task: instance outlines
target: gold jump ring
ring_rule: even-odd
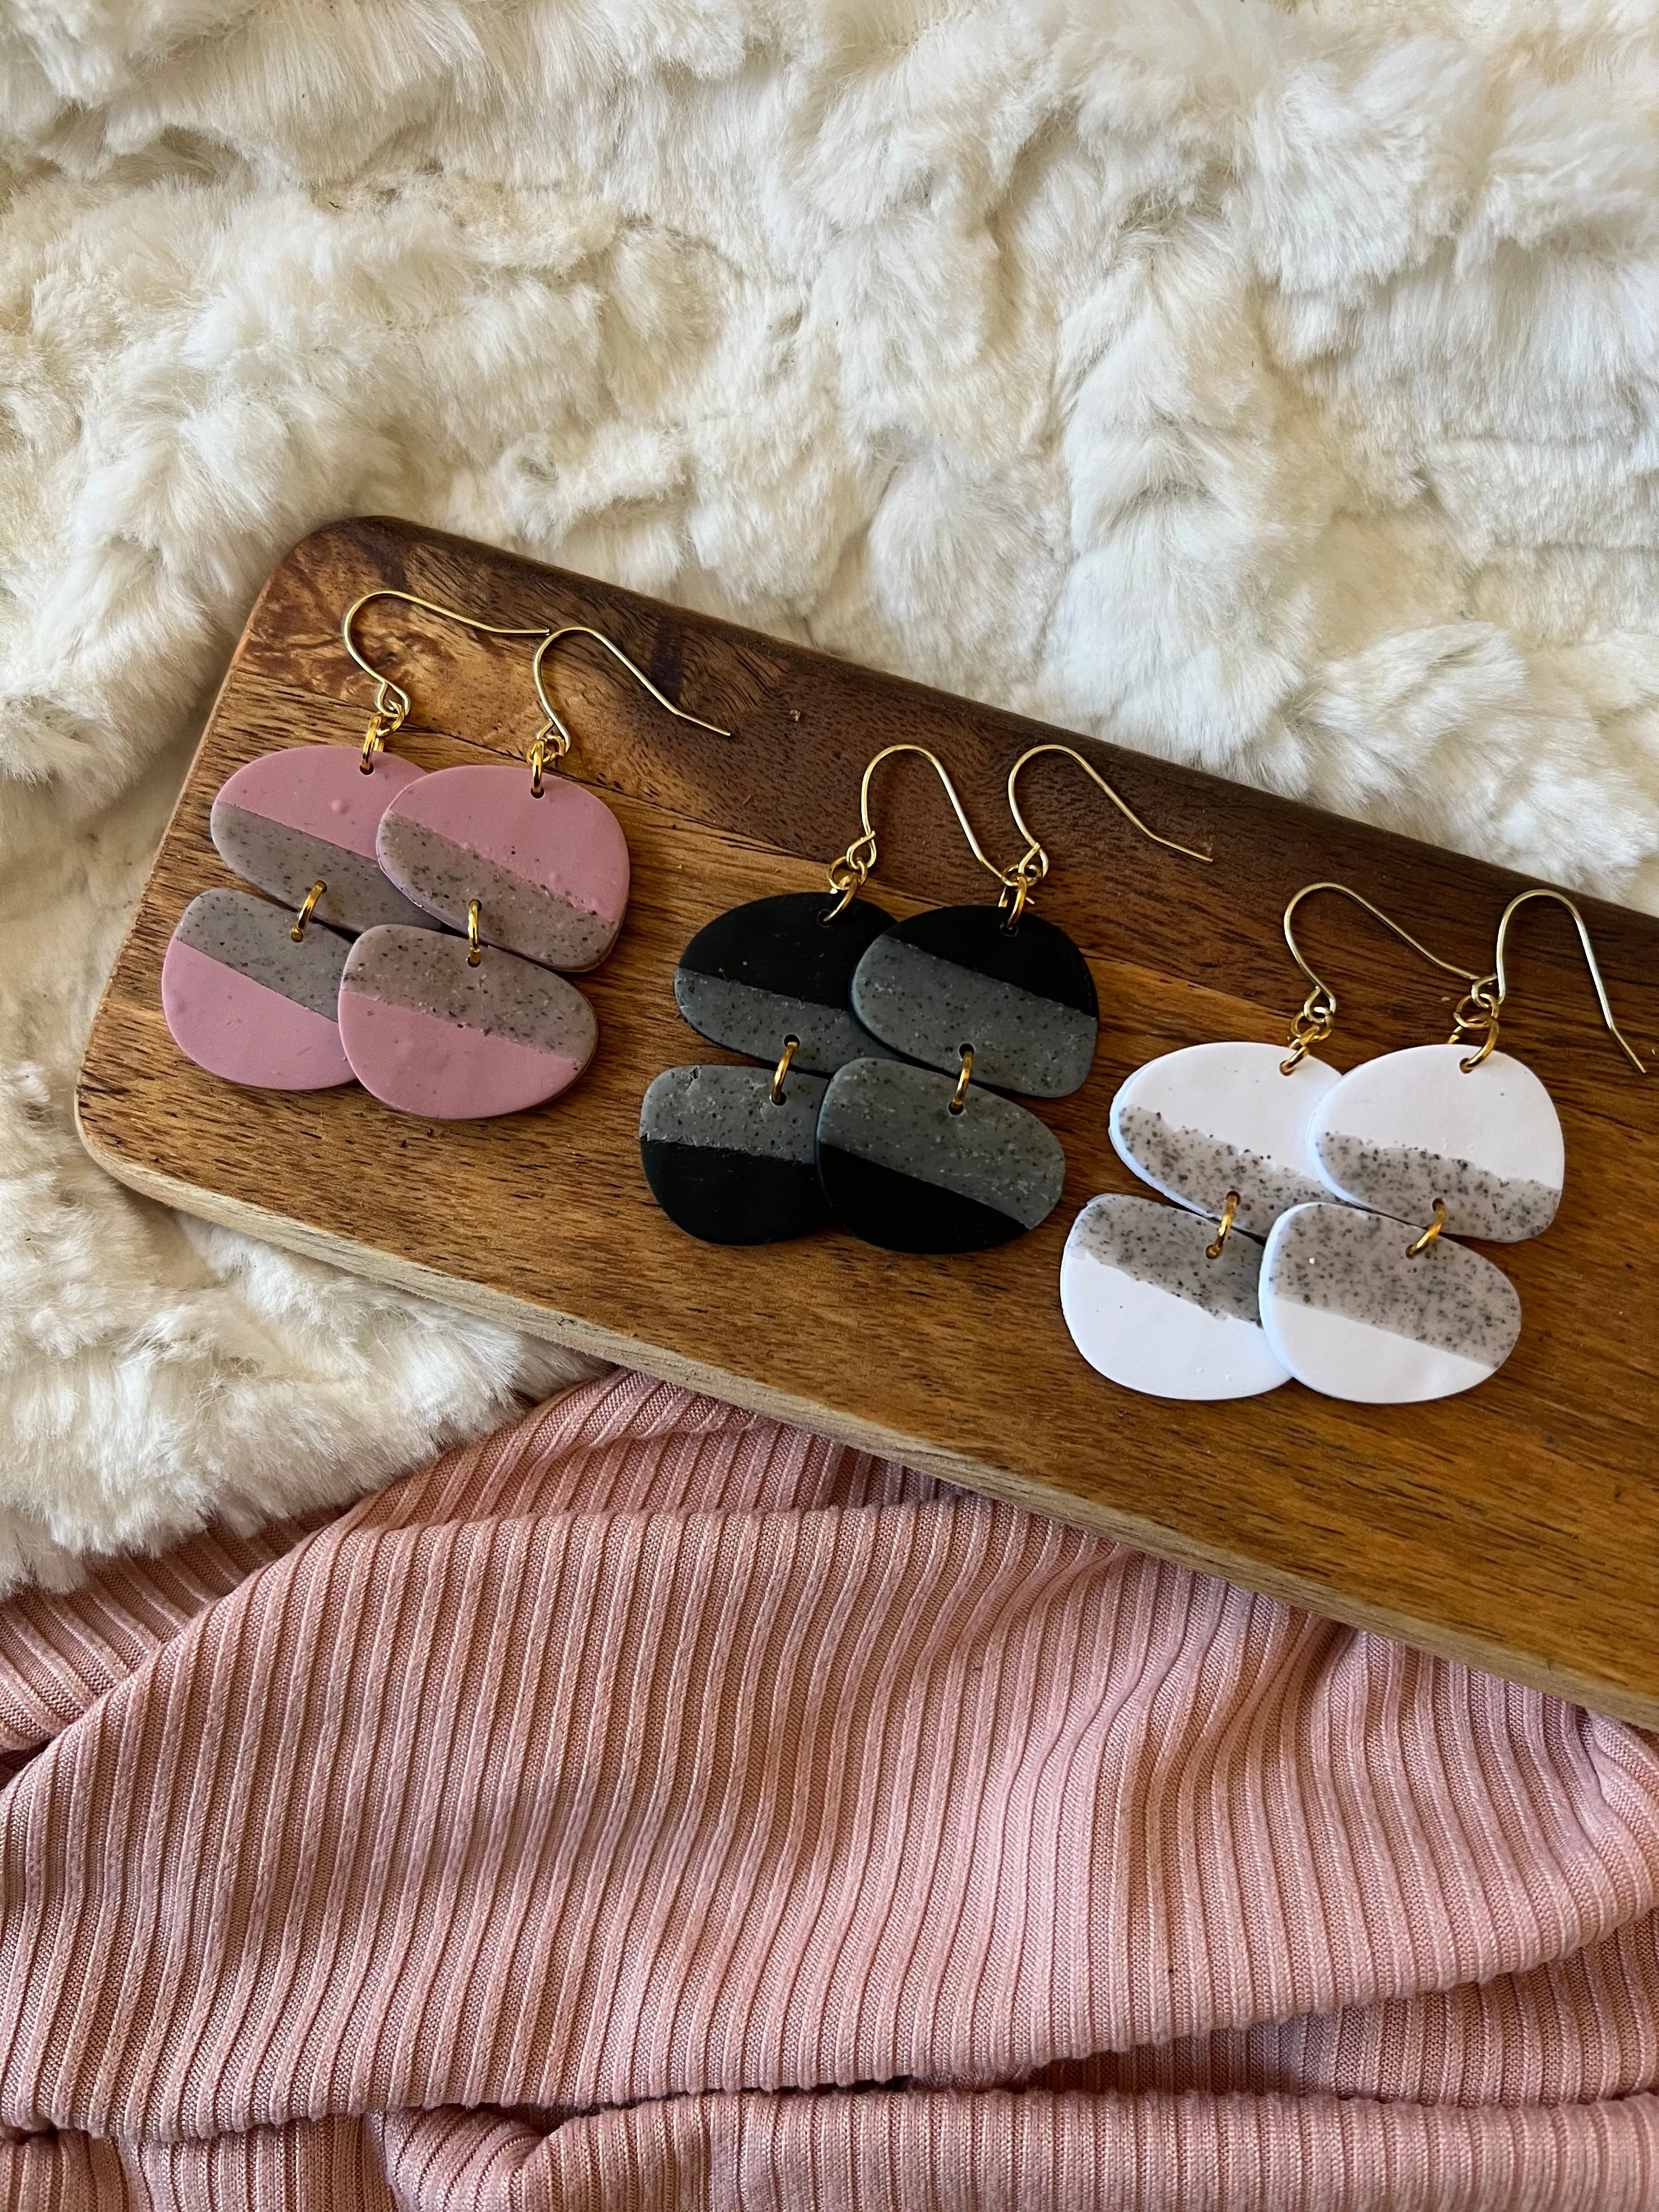
[[[469,902],[467,915],[468,964],[475,968],[481,963],[480,917],[481,908],[479,900],[474,899]]]
[[[959,1115],[964,1110],[966,1096],[971,1079],[975,1057],[972,1047],[965,1044],[961,1047],[961,1068],[954,1094],[947,1109],[953,1115]]]
[[[775,1070],[770,1086],[770,1103],[775,1105],[780,1105],[786,1102],[782,1086],[793,1058],[799,1048],[800,1039],[793,1034],[786,1037],[782,1052]]]
[[[1446,1225],[1447,1208],[1444,1200],[1437,1198],[1433,1203],[1434,1218],[1431,1224],[1407,1247],[1407,1256],[1413,1259],[1423,1254],[1438,1237]]]
[[[1212,1261],[1219,1259],[1234,1227],[1235,1219],[1240,1203],[1240,1193],[1231,1190],[1226,1195],[1223,1212],[1215,1240],[1206,1248],[1206,1257]]]
[[[291,940],[297,944],[303,940],[305,931],[318,902],[326,890],[326,883],[319,879],[312,885],[306,896],[290,931]]]

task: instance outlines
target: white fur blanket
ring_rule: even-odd
[[[7,0],[0,13],[6,202],[0,264],[5,383],[0,525],[0,1571],[64,1576],[84,1550],[163,1540],[216,1509],[246,1521],[359,1489],[572,1370],[544,1348],[160,1212],[106,1182],[77,1151],[70,1097],[83,1030],[213,687],[261,576],[295,536],[343,511],[398,511],[1639,903],[1658,904],[1659,40],[1651,9],[1612,0]]]

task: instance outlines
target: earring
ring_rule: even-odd
[[[850,1062],[883,1059],[886,1048],[862,1026],[851,1009],[852,979],[871,943],[892,927],[893,916],[860,895],[879,856],[868,802],[874,771],[893,753],[914,751],[932,761],[965,823],[949,776],[935,757],[921,746],[902,744],[884,748],[866,766],[860,788],[861,832],[826,872],[830,902],[822,892],[781,894],[744,903],[714,918],[685,946],[676,969],[673,989],[680,1012],[698,1034],[762,1064],[748,1067],[696,1065],[669,1069],[653,1081],[642,1103],[640,1133],[642,1167],[654,1197],[676,1225],[706,1242],[743,1245],[786,1241],[830,1225],[835,1218],[815,1164],[817,1126],[830,1078]]]
[[[1334,1028],[1338,999],[1304,958],[1293,927],[1298,905],[1318,890],[1349,897],[1436,967],[1474,986],[1474,973],[1441,960],[1377,908],[1343,884],[1309,884],[1288,902],[1282,924],[1288,948],[1310,988],[1283,1047],[1249,1042],[1203,1043],[1158,1057],[1130,1075],[1115,1097],[1109,1126],[1115,1150],[1135,1174],[1187,1212],[1115,1193],[1095,1200],[1075,1223],[1062,1263],[1061,1306],[1083,1356],[1112,1381],[1152,1395],[1212,1401],[1259,1395],[1288,1381],[1291,1370],[1261,1326],[1260,1279],[1265,1238],[1287,1211],[1329,1196],[1309,1133],[1310,1119],[1340,1082],[1338,1072],[1311,1056]]]
[[[851,987],[854,1013],[884,1045],[921,1066],[854,1061],[833,1079],[817,1128],[820,1179],[842,1225],[876,1244],[906,1251],[950,1252],[990,1249],[1037,1227],[1058,1201],[1065,1180],[1065,1153],[1048,1127],[1000,1091],[1053,1098],[1073,1093],[1088,1078],[1098,1032],[1098,1005],[1088,961],[1066,933],[1030,910],[1031,892],[1048,872],[1048,855],[1019,811],[1017,781],[1026,764],[1044,752],[1061,753],[1084,769],[1139,830],[1162,844],[1079,752],[1048,743],[1023,753],[1008,774],[1008,804],[1027,848],[1014,867],[1000,871],[985,856],[952,790],[952,802],[975,856],[1001,886],[997,904],[927,909],[878,937],[861,960]]]
[[[1491,973],[1470,980],[1449,1042],[1386,1054],[1350,1072],[1320,1101],[1310,1128],[1311,1147],[1331,1198],[1285,1213],[1268,1237],[1261,1273],[1261,1318],[1278,1355],[1297,1379],[1328,1395],[1367,1403],[1411,1403],[1457,1394],[1488,1379],[1514,1349],[1522,1319],[1515,1287],[1491,1261],[1452,1240],[1461,1235],[1513,1243],[1540,1234],[1554,1218],[1565,1182],[1565,1141],[1553,1099],[1537,1076],[1496,1047],[1508,987],[1505,941],[1513,917],[1528,901],[1547,897],[1572,915],[1605,1025],[1640,1074],[1647,1071],[1615,1022],[1583,916],[1565,894],[1540,887],[1519,893],[1503,911]]]
[[[386,923],[429,930],[435,926],[386,878],[376,858],[375,838],[381,817],[392,800],[424,779],[422,769],[383,750],[410,710],[406,693],[377,674],[375,702],[361,746],[295,746],[261,756],[233,772],[212,802],[209,834],[228,867],[282,905],[225,887],[202,894],[185,910],[164,957],[161,997],[169,1030],[185,1055],[213,1074],[246,1085],[298,1091],[337,1086],[353,1080],[337,1026],[338,988],[351,934]],[[344,618],[346,647],[363,666],[349,632],[360,599]]]
[[[555,1097],[580,1076],[597,1046],[597,1024],[586,999],[552,969],[593,968],[612,947],[625,910],[630,876],[627,842],[613,811],[588,790],[545,772],[570,750],[571,735],[545,690],[544,665],[555,646],[578,635],[594,638],[672,715],[724,737],[731,734],[672,704],[609,638],[580,624],[536,635],[532,678],[545,718],[529,750],[529,769],[492,763],[441,769],[407,787],[381,814],[375,848],[385,873],[424,914],[466,933],[465,941],[423,924],[374,928],[358,939],[343,964],[338,1011],[342,1044],[357,1079],[388,1107],[438,1119],[483,1118],[525,1109]],[[404,592],[385,592],[478,629],[497,629]],[[346,617],[347,643],[361,666],[369,667],[349,634],[361,599]]]
[[[549,969],[582,973],[599,965],[613,946],[627,906],[630,870],[627,843],[617,816],[595,793],[546,772],[572,750],[571,732],[546,691],[547,658],[560,644],[580,635],[597,642],[670,716],[724,738],[732,733],[672,703],[609,637],[586,625],[571,624],[541,634],[532,663],[532,680],[544,719],[529,749],[530,776],[504,763],[466,765],[439,770],[399,796],[381,818],[375,842],[380,864],[394,884],[417,906],[453,930],[461,929],[474,902],[483,911],[483,941]]]

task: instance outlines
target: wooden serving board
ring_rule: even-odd
[[[1352,1407],[1300,1389],[1215,1407],[1154,1402],[1107,1384],[1075,1352],[1058,1311],[1058,1262],[1071,1220],[1093,1194],[1139,1188],[1109,1147],[1107,1109],[1125,1073],[1155,1054],[1206,1039],[1279,1039],[1304,991],[1279,933],[1287,896],[1311,878],[1341,878],[1388,907],[1449,958],[1484,969],[1510,875],[1157,761],[1080,740],[1152,826],[1216,856],[1205,868],[1137,839],[1072,764],[1048,758],[1026,773],[1020,795],[1055,861],[1038,903],[1091,957],[1103,1017],[1094,1074],[1076,1097],[1036,1109],[1062,1138],[1071,1169],[1063,1204],[1040,1231],[994,1253],[951,1258],[896,1257],[833,1232],[782,1247],[722,1250],[683,1237],[652,1202],[637,1158],[637,1109],[649,1080],[667,1066],[723,1057],[681,1022],[671,993],[676,955],[700,926],[738,901],[815,885],[855,830],[860,767],[879,745],[919,738],[946,758],[989,850],[1012,858],[1006,770],[1042,727],[594,582],[392,521],[343,522],[302,541],[269,579],[239,647],[91,1034],[77,1099],[84,1142],[109,1171],[161,1201],[766,1412],[1287,1599],[1650,1725],[1659,1724],[1659,1500],[1650,1433],[1659,1310],[1651,1200],[1659,1185],[1659,1079],[1639,1080],[1603,1033],[1566,915],[1534,905],[1518,933],[1504,1041],[1547,1081],[1567,1132],[1567,1196],[1546,1237],[1492,1253],[1521,1292],[1525,1332],[1505,1369],[1473,1395],[1413,1409]],[[634,854],[633,899],[617,951],[582,983],[599,1016],[599,1055],[573,1091],[530,1115],[436,1126],[390,1113],[358,1089],[303,1095],[248,1092],[213,1079],[182,1059],[162,1023],[157,979],[167,939],[191,895],[229,878],[207,836],[210,801],[234,767],[274,747],[361,738],[370,692],[337,635],[344,606],[382,582],[509,623],[590,623],[618,641],[672,697],[734,732],[727,741],[665,718],[596,647],[561,652],[552,678],[577,738],[569,770],[605,793]],[[397,748],[426,768],[523,750],[537,724],[526,652],[381,602],[362,635],[416,702]],[[1310,955],[1342,998],[1334,1063],[1446,1035],[1451,989],[1343,901],[1304,908]],[[988,896],[925,763],[906,757],[884,768],[875,794],[883,859],[871,891],[893,911]],[[1586,901],[1614,1006],[1644,1058],[1659,1057],[1659,922]]]

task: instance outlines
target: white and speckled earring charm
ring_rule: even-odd
[[[1062,1315],[1081,1356],[1108,1379],[1144,1395],[1183,1401],[1221,1401],[1261,1395],[1290,1378],[1260,1324],[1258,1287],[1262,1248],[1257,1240],[1236,1231],[1230,1206],[1219,1224],[1182,1208],[1127,1194],[1104,1194],[1090,1201],[1073,1223],[1062,1257],[1060,1285]]]
[[[1563,1194],[1565,1145],[1550,1093],[1528,1068],[1495,1048],[1506,988],[1505,940],[1512,915],[1530,898],[1553,898],[1572,913],[1607,1028],[1640,1072],[1646,1072],[1615,1024],[1583,917],[1565,895],[1538,888],[1516,896],[1500,921],[1493,972],[1468,981],[1452,1042],[1407,1048],[1364,1063],[1328,1090],[1316,1108],[1308,1130],[1311,1153],[1330,1198],[1286,1212],[1268,1237],[1260,1281],[1261,1316],[1275,1353],[1298,1380],[1325,1395],[1366,1403],[1410,1403],[1455,1395],[1486,1381],[1508,1358],[1521,1334],[1521,1301],[1508,1279],[1491,1261],[1451,1240],[1462,1236],[1498,1243],[1524,1242],[1550,1226]]]
[[[1337,1072],[1311,1055],[1334,1024],[1334,1001],[1316,981],[1284,1045],[1250,1042],[1206,1042],[1161,1055],[1130,1074],[1114,1097],[1108,1127],[1115,1149],[1132,1171],[1175,1206],[1110,1193],[1091,1201],[1076,1220],[1061,1263],[1061,1309],[1079,1351],[1102,1373],[1128,1389],[1165,1398],[1216,1401],[1260,1395],[1288,1381],[1290,1373],[1262,1329],[1257,1294],[1264,1240],[1284,1212],[1327,1194],[1307,1135],[1315,1108],[1339,1081]]]

